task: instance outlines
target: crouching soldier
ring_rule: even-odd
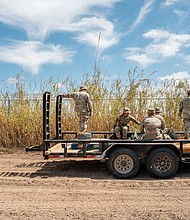
[[[117,116],[114,127],[114,131],[118,139],[120,139],[122,137],[124,139],[128,138],[127,137],[127,133],[129,130],[129,125],[128,125],[130,121],[134,122],[136,124],[140,125],[140,122],[132,116],[131,117],[129,108],[124,108],[123,111],[123,113]]]
[[[164,127],[163,122],[159,118],[155,116],[155,110],[153,108],[149,108],[148,111],[148,116],[141,122],[140,127],[140,131],[145,134],[144,139],[149,140],[159,139],[163,139],[163,136],[161,130]]]

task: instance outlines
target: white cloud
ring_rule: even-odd
[[[18,42],[14,41],[11,45],[5,46],[0,46],[0,61],[17,64],[21,66],[25,69],[31,71],[31,73],[36,74],[40,71],[39,70],[40,66],[47,63],[56,64],[60,64],[64,62],[70,62],[73,55],[73,52],[66,49],[59,45],[51,45],[53,44],[44,45],[43,43],[35,41],[26,42],[22,41]]]
[[[172,73],[168,75],[161,77],[157,78],[162,81],[169,80],[181,80],[190,79],[190,74],[186,71],[181,71],[183,72]]]
[[[141,65],[140,66],[144,67],[155,63],[162,62],[164,59],[172,57],[177,56],[181,53],[182,49],[189,45],[190,41],[190,35],[186,34],[176,34],[163,30],[151,30],[149,31],[142,36],[147,39],[152,39],[150,40],[154,41],[144,48],[127,48],[125,53],[124,56],[127,60],[132,60],[139,63]]]
[[[145,0],[144,4],[141,8],[139,14],[138,14],[136,19],[133,23],[129,29],[130,30],[126,33],[129,33],[135,30],[143,21],[148,13],[151,11],[153,3],[154,3],[154,0]]]
[[[43,41],[51,33],[59,30],[65,31],[76,32],[76,34],[80,34],[75,38],[78,40],[94,46],[97,38],[97,34],[101,29],[102,33],[102,47],[105,48],[110,46],[116,43],[118,39],[114,31],[114,27],[113,23],[105,19],[103,14],[97,14],[96,7],[101,8],[107,8],[112,7],[114,3],[121,1],[122,0],[88,0],[90,1],[82,0],[53,0],[31,0],[33,1],[27,0],[0,0],[0,21],[6,24],[11,25],[15,27],[24,29],[26,32],[29,40],[38,40]]]
[[[181,2],[181,0],[165,0],[163,3],[164,6],[170,6],[176,3]]]
[[[147,54],[143,52],[145,51],[139,48],[127,48],[124,55],[124,58],[128,60],[134,61],[138,63],[143,67],[145,67],[152,64],[157,63],[158,61]]]
[[[168,39],[170,37],[171,33],[167,31],[163,30],[155,29],[151,30],[149,30],[149,31],[143,34],[143,37],[148,39],[149,38],[153,40],[155,42],[159,42],[157,41]]]
[[[189,14],[186,12],[181,10],[177,10],[177,9],[173,11],[177,16],[180,20],[180,21],[184,21],[188,16]]]
[[[72,28],[79,32],[79,34],[76,38],[79,42],[86,43],[91,46],[96,47],[98,43],[98,37],[101,32],[101,34],[99,47],[100,51],[102,51],[106,48],[111,46],[112,45],[116,44],[119,40],[119,34],[118,36],[115,32],[114,34],[114,27],[112,23],[108,21],[103,18],[99,18],[94,17],[90,18],[85,18],[83,19],[78,23],[70,27]]]

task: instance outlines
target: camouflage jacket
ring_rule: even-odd
[[[185,97],[187,98],[182,99],[179,105],[179,111],[178,115],[181,116],[183,111],[183,118],[186,119],[190,119],[190,97]]]
[[[161,130],[163,130],[163,132],[166,128],[166,124],[164,118],[160,115],[154,115],[159,119],[160,119],[162,123],[161,126]]]
[[[91,113],[92,111],[92,102],[91,102],[89,94],[85,91],[79,91],[81,92],[76,92],[69,94],[62,95],[63,98],[73,98],[75,102],[75,111],[81,113]]]
[[[134,117],[130,115],[127,117],[122,113],[123,114],[118,115],[116,119],[114,127],[117,126],[122,126],[120,127],[127,126],[128,125],[130,121],[131,121],[139,125],[141,123],[139,121],[134,118]]]
[[[155,116],[154,115],[152,116],[148,116],[141,122],[140,127],[140,131],[143,133],[145,133],[145,139],[162,139],[161,130],[162,125],[163,127],[162,121]]]

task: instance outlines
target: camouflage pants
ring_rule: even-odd
[[[160,129],[156,129],[154,130],[146,129],[145,127],[145,134],[144,139],[147,140],[148,140],[163,139],[163,135],[161,134]]]
[[[187,139],[189,138],[190,126],[190,119],[183,118],[185,119],[183,120],[184,122],[185,131],[184,138]]]
[[[86,131],[88,123],[89,117],[88,113],[84,112],[86,113],[82,112],[81,114],[81,112],[77,112],[78,117],[79,117],[80,131],[80,132],[85,131]]]
[[[121,132],[122,132],[122,136],[124,140],[125,139],[127,138],[128,126],[124,126],[122,127],[120,126],[116,126],[115,129],[115,133],[118,139],[119,138],[120,140],[121,136]]]

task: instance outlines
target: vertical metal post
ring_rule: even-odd
[[[43,138],[44,142],[45,140],[49,140],[50,138],[50,92],[45,92],[43,95]],[[48,150],[50,146],[50,145],[51,144],[47,143],[46,142],[44,151]]]
[[[64,148],[64,158],[68,157],[67,156],[67,144],[62,144],[62,148]]]
[[[86,156],[87,144],[85,143],[83,143],[83,158],[86,158]]]
[[[62,99],[61,95],[58,95],[56,99],[56,139],[60,140],[60,139],[64,138],[62,136],[61,119],[61,111],[62,103]]]

